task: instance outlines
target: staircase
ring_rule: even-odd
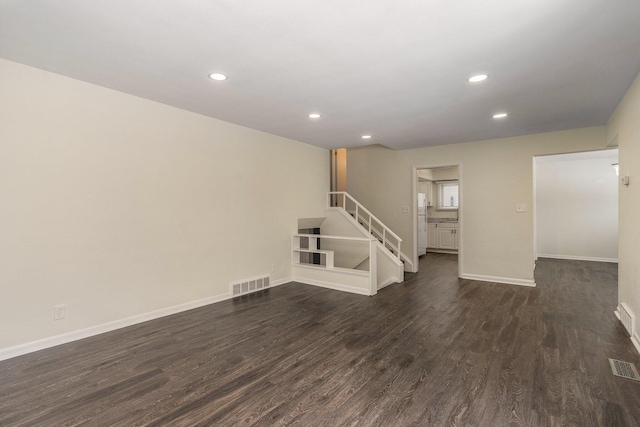
[[[292,249],[293,279],[299,282],[366,295],[375,295],[377,290],[394,283],[401,283],[404,279],[404,266],[402,260],[407,258],[400,250],[402,240],[351,196],[344,192],[329,192],[325,218],[300,220],[301,228],[316,230],[320,234],[299,233],[292,236]]]

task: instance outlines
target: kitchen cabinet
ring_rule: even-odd
[[[426,187],[426,205],[430,207],[435,205],[434,204],[434,198],[433,183],[432,181],[428,181]]]
[[[425,205],[428,207],[434,206],[434,190],[432,181],[420,181],[419,184],[419,192],[425,194]]]
[[[447,223],[430,223],[428,231],[428,247],[431,249],[454,250],[458,250],[459,245],[458,232],[458,223],[453,223],[449,222]]]
[[[451,227],[443,227],[441,223],[439,228],[438,226],[438,248],[441,249],[457,250],[457,228]]]

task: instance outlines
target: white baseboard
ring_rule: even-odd
[[[290,282],[294,280],[291,278],[284,278],[286,279],[282,279],[271,281],[270,282],[270,288],[282,285]]]
[[[405,254],[401,251],[401,259],[404,259],[404,270],[410,272],[414,273],[418,271],[412,260]]]
[[[631,340],[637,352],[640,353],[640,337],[636,332],[631,338]]]
[[[230,293],[223,294],[173,306],[134,316],[102,324],[79,330],[66,333],[11,347],[0,349],[0,361],[52,347],[86,338],[148,321],[175,314],[233,298]],[[270,281],[270,288],[291,282],[291,278]]]
[[[378,290],[379,290],[394,283],[402,283],[396,279],[392,277],[383,282],[378,284]]]
[[[465,279],[481,281],[497,283],[517,285],[522,286],[535,287],[536,285],[535,280],[499,277],[470,274],[463,274],[458,277]]]
[[[305,284],[341,291],[363,295],[369,296],[369,293],[367,289],[337,284],[313,279],[309,279],[303,278],[295,277],[291,280],[293,281]]]
[[[630,337],[630,339],[636,350],[640,355],[640,337],[637,332],[634,332]],[[622,322],[624,327],[624,322],[622,321],[621,310],[623,310],[622,306],[620,305],[624,303],[620,303],[614,312],[615,316]]]
[[[537,257],[540,258],[563,259],[566,260],[589,261],[597,262],[618,263],[618,259],[612,258],[589,257],[581,256],[562,255],[550,254],[538,254]]]

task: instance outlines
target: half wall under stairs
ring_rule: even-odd
[[[381,236],[393,235],[397,240],[396,244],[391,244],[365,228],[360,221],[356,221],[356,217],[341,207],[327,207],[325,219],[300,219],[300,228],[306,231],[294,235],[292,239],[292,262],[293,280],[303,283],[366,295],[375,295],[378,290],[393,283],[401,283],[404,279],[404,267],[399,250],[401,240],[382,224]],[[371,215],[368,222],[378,221]],[[360,206],[359,213],[368,212]],[[316,234],[311,234],[309,230],[315,230]],[[390,250],[389,246],[397,250]]]

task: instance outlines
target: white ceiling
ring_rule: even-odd
[[[640,69],[640,0],[325,0],[318,2],[298,0],[120,0],[98,1],[76,0],[0,0],[0,57],[36,67],[234,123],[327,148],[362,146],[361,134],[373,135],[367,142],[400,149],[536,133],[605,124]],[[469,84],[465,79],[479,71],[491,75],[485,83]],[[210,72],[221,72],[230,76],[226,82],[214,82],[206,77]],[[500,121],[490,118],[497,111],[507,111],[510,116]],[[323,115],[314,121],[306,116],[313,111]]]

